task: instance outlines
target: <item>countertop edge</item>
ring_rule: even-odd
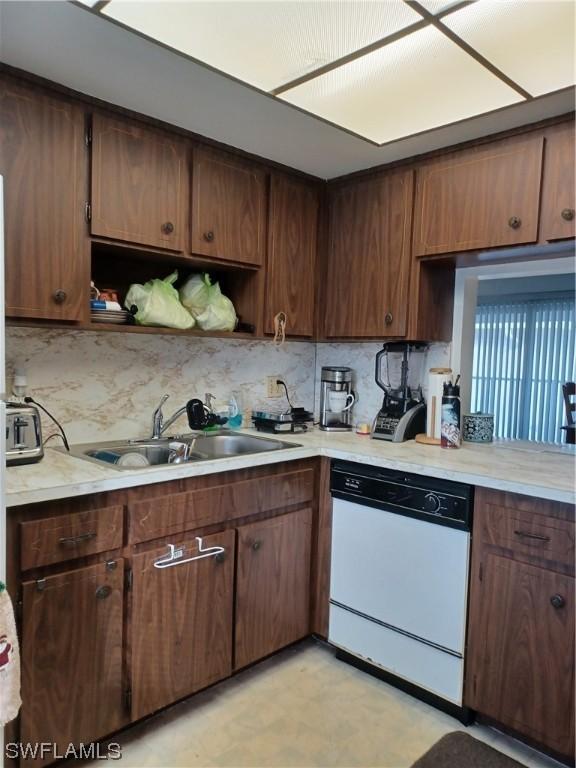
[[[190,465],[175,466],[125,472],[113,469],[107,470],[102,468],[102,477],[78,482],[68,482],[51,487],[11,492],[6,495],[6,507],[10,509],[31,504],[166,482],[181,479],[294,461],[309,458],[323,457],[379,466],[432,477],[468,483],[472,485],[570,504],[574,504],[574,493],[550,486],[522,483],[472,472],[431,466],[394,458],[381,457],[333,447],[319,446],[299,446],[268,453],[221,459]]]

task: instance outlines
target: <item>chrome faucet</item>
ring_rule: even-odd
[[[162,410],[163,405],[169,398],[169,394],[164,394],[160,402],[156,408],[153,413],[152,420],[152,435],[151,435],[153,439],[159,439],[162,434],[164,422],[164,418]]]
[[[162,408],[169,396],[168,394],[163,395],[162,399],[153,413],[152,422],[152,430],[151,439],[156,440],[162,438],[164,432],[184,413],[188,413],[189,425],[192,426],[192,417],[188,407],[198,405],[204,412],[199,420],[199,424],[193,429],[200,430],[207,426],[221,425],[225,423],[228,419],[220,417],[212,411],[212,404],[215,399],[214,395],[207,392],[205,396],[207,405],[198,400],[191,400],[175,412],[172,416],[165,420]]]
[[[167,429],[182,415],[186,412],[187,408],[185,405],[179,409],[170,417],[165,421],[162,409],[163,405],[169,398],[169,394],[164,394],[159,404],[153,413],[152,422],[152,439],[160,439],[165,431]]]

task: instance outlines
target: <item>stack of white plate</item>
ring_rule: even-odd
[[[92,322],[97,323],[124,324],[129,323],[130,314],[128,311],[124,310],[91,309],[90,316]]]

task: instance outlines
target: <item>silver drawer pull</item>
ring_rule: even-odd
[[[514,530],[514,534],[520,537],[539,541],[548,542],[550,541],[550,537],[526,532],[519,530]]]
[[[63,546],[74,546],[83,543],[97,537],[97,532],[88,532],[77,536],[65,537],[60,538],[58,543]]]
[[[168,551],[167,556],[160,558],[154,562],[154,567],[161,569],[180,565],[209,557],[214,557],[219,564],[225,560],[225,550],[222,546],[203,547],[203,540],[200,536],[195,538],[198,545],[198,554],[187,558],[183,558],[185,551],[184,546],[178,547],[172,544],[168,544]]]

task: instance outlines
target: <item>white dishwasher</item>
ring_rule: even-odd
[[[469,712],[462,705],[470,539],[473,487],[464,484],[345,462],[333,462],[331,477],[333,508],[329,641],[343,652],[339,656],[350,661],[361,660],[369,671],[375,670],[388,681],[467,721]]]

